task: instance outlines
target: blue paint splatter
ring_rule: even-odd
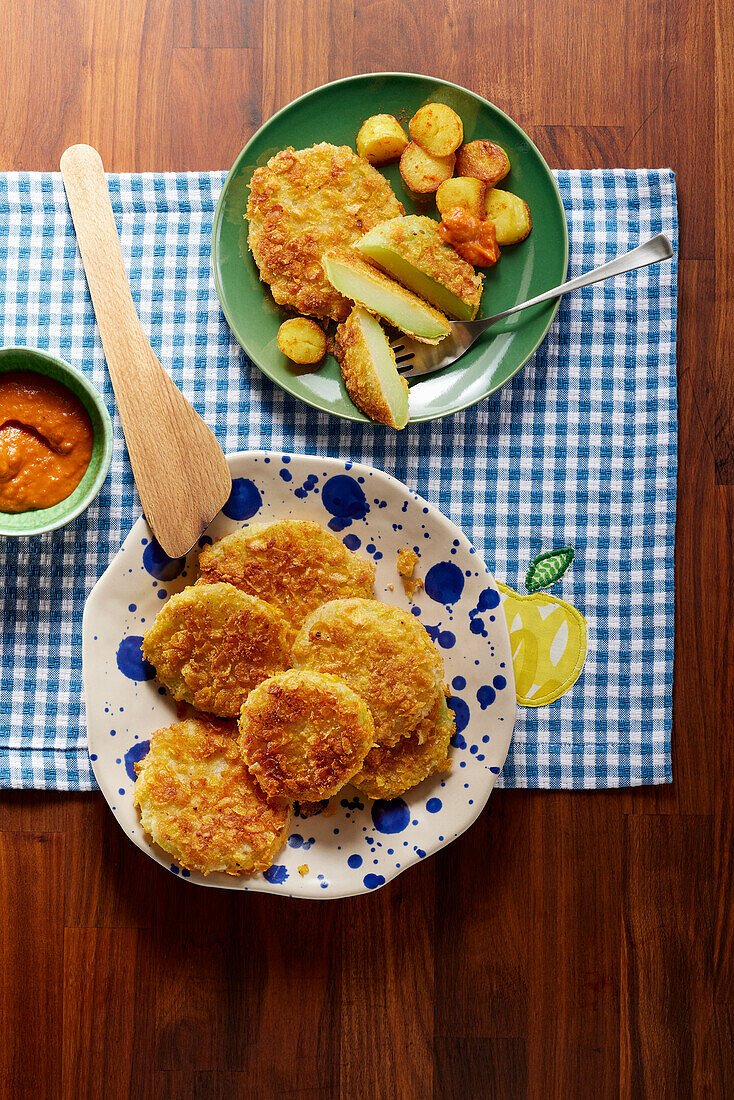
[[[282,469],[278,472],[283,481],[288,482],[292,481],[292,475],[290,471],[286,469]]]
[[[353,869],[357,869],[362,865],[363,861],[362,857],[358,854],[354,854],[349,857],[347,861],[348,866]]]
[[[483,620],[478,617],[478,613],[475,610],[470,612],[470,629],[471,633],[484,637],[488,636]]]
[[[143,553],[143,565],[148,573],[159,580],[169,581],[179,576],[185,567],[186,557],[171,558],[166,554],[154,538],[146,547]]]
[[[298,834],[294,834],[289,836],[287,841],[288,845],[292,848],[300,848],[303,844],[303,837]]]
[[[136,604],[132,603],[129,606],[129,610],[130,612],[134,612],[138,609],[137,608]]]
[[[232,484],[232,488],[229,498],[222,510],[225,516],[231,519],[243,521],[249,519],[257,513],[262,505],[262,497],[257,487],[249,478],[234,478]]]
[[[494,588],[487,588],[480,594],[477,605],[477,611],[482,612],[495,609],[500,604],[500,595]]]
[[[466,679],[462,676],[455,676],[452,681],[452,687],[458,691],[463,690],[466,686]]]
[[[294,495],[300,499],[305,499],[310,492],[314,491],[316,485],[318,481],[318,475],[309,475],[300,488],[294,491]]]
[[[150,746],[150,741],[146,740],[133,745],[124,755],[125,771],[134,783],[137,778],[134,768],[134,764],[141,761],[148,753]]]
[[[466,749],[466,741],[464,737],[461,733],[457,731],[451,738],[451,743],[452,747],[459,749]]]
[[[435,601],[445,605],[455,604],[462,594],[464,586],[464,578],[460,569],[453,562],[440,562],[433,565],[426,575],[424,584],[427,595]]]
[[[457,733],[461,733],[468,724],[470,716],[470,711],[466,702],[462,698],[454,697],[447,701],[448,705],[454,712]]]
[[[480,687],[477,693],[477,698],[480,704],[481,709],[483,710],[490,706],[495,701],[496,695],[495,689],[489,685],[485,685]]]
[[[363,880],[365,886],[371,890],[376,888],[385,884],[385,880],[384,876],[374,874],[373,872],[365,876]]]
[[[424,850],[418,848],[414,848],[417,854],[420,858],[425,858],[426,854]]]
[[[287,869],[284,865],[274,865],[263,872],[263,877],[272,884],[283,884],[289,876]]]
[[[438,644],[443,648],[452,648],[456,643],[456,636],[450,631],[440,631],[437,638]]]
[[[439,798],[433,797],[428,800],[426,804],[426,808],[428,812],[432,813],[436,813],[440,811],[442,807],[442,803]]]
[[[393,834],[403,831],[408,825],[410,821],[410,812],[408,806],[402,798],[397,798],[389,801],[379,800],[373,804],[371,812],[372,819],[376,829],[381,833],[388,834]]]
[[[505,688],[507,683],[505,677],[500,675],[496,675],[493,679],[492,683],[495,689],[499,691]]]
[[[143,638],[139,636],[128,636],[122,640],[118,648],[116,658],[118,668],[123,675],[134,681],[141,682],[150,680],[155,677],[155,669],[143,656],[141,649]]]
[[[343,542],[348,549],[355,552],[361,545],[361,540],[356,534],[349,534],[344,537]]]
[[[363,520],[369,511],[369,506],[364,492],[354,479],[346,475],[336,475],[328,480],[324,485],[322,491],[322,501],[325,508],[335,518],[328,523],[331,530],[339,531],[350,525],[355,520]]]
[[[172,864],[171,866],[170,864],[170,870],[174,875],[178,875],[180,872],[180,868],[176,865]]]

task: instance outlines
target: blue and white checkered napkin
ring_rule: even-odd
[[[462,527],[497,577],[521,591],[529,560],[540,551],[571,544],[577,553],[571,569],[553,591],[583,611],[589,623],[589,652],[582,676],[571,691],[551,706],[520,710],[501,784],[522,787],[610,787],[671,781],[670,747],[673,658],[673,564],[676,476],[676,263],[665,263],[564,297],[555,322],[533,361],[496,395],[464,413],[397,433],[321,415],[284,394],[243,357],[219,309],[211,274],[210,239],[214,208],[225,174],[111,175],[109,183],[125,259],[142,322],[162,362],[229,451],[250,447],[352,457],[388,471],[433,502]],[[140,512],[119,420],[114,415],[115,447],[110,475],[98,499],[74,524],[45,537],[0,540],[3,628],[0,649],[0,787],[88,789],[95,785],[86,748],[81,678],[81,626],[84,601]],[[0,310],[3,346],[23,343],[51,350],[87,373],[114,411],[113,397],[61,181],[57,174],[0,174]],[[557,177],[569,223],[571,277],[600,264],[662,230],[677,244],[676,186],[671,171],[558,171]]]

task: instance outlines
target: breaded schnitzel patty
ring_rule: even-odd
[[[342,599],[327,603],[307,617],[295,641],[292,654],[294,666],[337,675],[364,699],[372,713],[375,724],[375,743],[385,746],[393,745],[410,734],[435,703],[437,689],[443,679],[443,662],[426,631],[414,616],[396,607],[373,600],[357,599]]]
[[[447,706],[442,688],[440,694],[430,713],[410,736],[402,739],[392,747],[377,746],[371,750],[366,758],[362,769],[351,781],[353,786],[369,798],[389,800],[398,797],[432,774],[449,769],[448,749],[455,727],[453,712]]]
[[[223,538],[202,550],[199,560],[199,583],[226,582],[277,607],[297,631],[309,613],[330,600],[349,597],[371,598],[375,567],[347,549],[338,537],[314,522],[283,520],[265,524],[256,523]]]
[[[142,648],[145,657],[154,665],[159,680],[167,687],[174,699],[190,703],[198,709],[222,717],[236,717],[250,690],[264,679],[288,667],[291,632],[287,622],[279,610],[262,600],[246,594],[228,583],[191,585],[169,599],[144,637]]]
[[[346,319],[351,304],[331,286],[324,273],[320,257],[335,246],[347,247],[373,226],[404,213],[387,180],[373,167],[347,147],[321,143],[310,148],[297,151],[290,147],[279,152],[253,173],[247,210],[249,225],[248,243],[263,281],[269,284],[275,301],[305,314],[340,321]]]
[[[207,874],[217,871],[235,875],[269,868],[285,840],[292,810],[287,800],[268,798],[248,772],[239,752],[234,723],[193,717],[151,734],[149,752],[135,767],[138,775],[133,800],[140,810],[142,827],[152,840],[179,861],[183,867]]]
[[[300,800],[318,800],[331,797],[360,769],[374,739],[374,722],[366,703],[342,681],[333,676],[300,670],[290,670],[264,681],[250,693],[242,709],[239,721],[241,752],[250,772],[268,795]]]

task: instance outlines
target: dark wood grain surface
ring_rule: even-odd
[[[78,140],[96,145],[109,171],[226,168],[259,122],[297,95],[331,79],[365,71],[410,70],[448,78],[487,96],[525,127],[553,167],[674,167],[678,177],[681,223],[679,352],[680,460],[677,542],[673,785],[596,794],[498,791],[477,824],[455,844],[372,896],[326,904],[183,888],[127,842],[99,795],[4,792],[0,798],[0,1088],[3,1096],[93,1098],[345,1097],[370,1098],[685,1098],[734,1096],[734,925],[732,891],[734,720],[732,549],[734,522],[734,215],[734,21],[728,0],[461,0],[432,4],[376,0],[3,0],[0,12],[0,169],[57,170],[61,151]]]

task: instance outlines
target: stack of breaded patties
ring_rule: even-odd
[[[138,764],[135,798],[144,828],[157,844],[190,869],[241,874],[268,868],[285,840],[293,803],[328,799],[350,782],[369,798],[394,798],[434,772],[446,769],[454,719],[446,704],[442,658],[416,617],[373,598],[374,567],[346,548],[336,536],[312,521],[282,521],[248,526],[201,551],[198,581],[169,599],[143,640],[143,652],[174,699],[202,712],[153,734],[148,755]]]

